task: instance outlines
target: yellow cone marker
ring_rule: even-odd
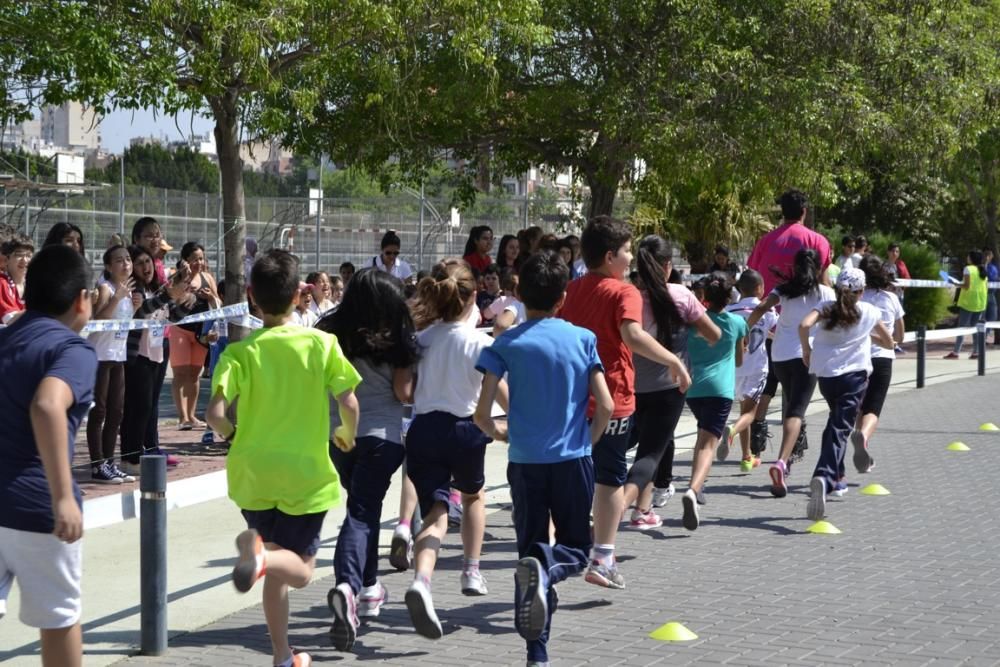
[[[979,428],[980,431],[1000,431],[1000,427],[995,424],[991,422],[983,423]]]
[[[832,524],[826,521],[822,520],[816,522],[807,528],[807,532],[817,534],[841,534],[842,531],[837,528]]]
[[[870,484],[859,490],[860,494],[864,495],[879,496],[890,495],[890,491],[880,484]]]
[[[970,451],[969,447],[963,443],[958,441],[956,441],[949,444],[946,449],[950,451],[956,451],[961,452]]]
[[[680,623],[676,622],[668,622],[651,633],[648,637],[661,641],[689,641],[698,639],[698,636]]]

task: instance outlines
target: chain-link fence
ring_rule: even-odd
[[[452,210],[449,202],[423,198],[415,191],[393,190],[389,196],[367,199],[246,198],[246,235],[257,239],[259,248],[283,247],[301,257],[303,270],[336,270],[342,262],[353,262],[358,269],[371,263],[378,251],[383,233],[393,229],[402,239],[402,257],[417,269],[427,268],[442,257],[462,255],[470,229],[478,224],[492,227],[498,246],[501,237],[534,224],[559,235],[578,232],[583,206],[580,201],[535,197],[480,197],[473,207],[461,213]],[[199,241],[205,247],[210,265],[217,272],[224,259],[220,196],[167,190],[127,185],[122,197],[116,185],[103,189],[72,192],[2,191],[0,221],[26,232],[39,246],[50,228],[59,221],[75,224],[82,230],[88,257],[97,265],[113,234],[120,233],[128,241],[132,225],[142,215],[157,218],[166,239],[175,249],[166,259],[174,262],[184,241]]]

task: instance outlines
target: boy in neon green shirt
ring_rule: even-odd
[[[219,359],[212,381],[213,395],[206,414],[209,425],[233,444],[226,461],[230,496],[241,509],[249,527],[236,538],[239,558],[232,574],[235,587],[244,593],[259,579],[264,578],[263,602],[276,665],[283,667],[308,667],[312,662],[307,653],[293,654],[288,642],[288,587],[302,588],[310,582],[325,512],[339,499],[339,480],[329,456],[329,395],[336,397],[342,422],[334,433],[334,444],[345,452],[353,448],[360,409],[353,391],[362,378],[343,354],[335,336],[290,323],[300,292],[297,260],[287,251],[272,250],[254,264],[251,275],[250,295],[263,314],[264,327],[240,342],[230,343]],[[237,399],[238,432],[226,416],[226,409]]]

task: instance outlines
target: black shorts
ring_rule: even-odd
[[[696,397],[687,399],[687,404],[697,421],[698,430],[703,430],[710,433],[717,438],[721,438],[730,415],[733,401],[727,398],[717,397]]]
[[[628,469],[626,457],[626,453],[630,446],[630,438],[633,422],[633,414],[618,418],[611,418],[602,437],[592,448],[592,456],[595,472],[595,482],[606,486],[621,487],[626,483]]]
[[[783,420],[792,417],[803,418],[810,402],[817,383],[816,375],[811,375],[800,357],[790,360],[774,362],[773,366],[781,386],[783,395]]]
[[[479,493],[484,484],[484,464],[485,452],[489,439],[473,422],[471,417],[461,418],[446,412],[435,411],[414,417],[406,436],[406,473],[415,486],[422,515],[427,516],[436,502],[448,503],[451,487],[467,494]]]
[[[301,556],[314,557],[319,550],[321,532],[326,511],[311,514],[297,515],[289,515],[275,508],[265,510],[241,510],[249,528],[256,529],[265,543],[273,543],[284,549],[291,551]]]
[[[773,398],[776,393],[778,382],[778,377],[774,370],[774,364],[772,360],[772,339],[768,338],[765,343],[768,362],[768,374],[766,383],[762,395]]]
[[[868,379],[868,386],[861,407],[861,415],[872,414],[880,416],[891,381],[892,375],[893,359],[877,357],[872,359],[873,370]]]

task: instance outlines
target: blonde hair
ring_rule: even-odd
[[[435,265],[431,270],[430,275],[419,282],[413,307],[413,318],[418,329],[424,329],[436,321],[451,322],[458,320],[464,311],[467,304],[476,292],[476,281],[468,264],[460,258],[447,258]]]

